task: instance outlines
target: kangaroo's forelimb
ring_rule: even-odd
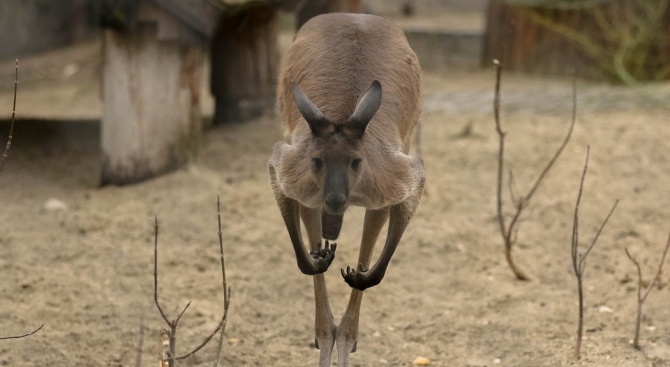
[[[279,209],[286,226],[296,257],[298,267],[303,274],[312,275],[323,273],[328,269],[334,258],[336,249],[336,244],[327,242],[322,249],[320,242],[309,253],[304,245],[300,228],[300,204],[296,201],[284,195],[277,181],[276,174],[274,167],[270,164],[269,168],[272,186]]]

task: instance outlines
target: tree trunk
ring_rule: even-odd
[[[632,82],[639,80],[661,80],[670,79],[670,52],[670,39],[666,35],[670,25],[670,0],[649,1],[645,0],[617,0],[584,4],[565,7],[553,6],[547,1],[545,5],[525,6],[498,0],[490,2],[487,14],[483,61],[488,66],[493,58],[499,59],[507,70],[565,76],[573,75],[594,79],[605,79]]]
[[[558,33],[554,32],[531,18],[528,14],[533,14],[567,24],[575,30],[578,26],[579,14],[575,11],[554,11],[550,9],[539,9],[509,5],[502,1],[491,1],[487,12],[484,54],[482,60],[486,65],[490,65],[493,59],[499,59],[506,70],[558,75],[569,75],[585,61],[582,55],[576,53],[576,47]]]
[[[277,68],[279,59],[277,41],[277,21],[276,10],[268,5],[254,3],[250,5],[229,6],[224,13],[211,44],[211,91],[216,100],[214,118],[215,123],[243,120],[259,116],[274,105],[274,93],[277,76]]]
[[[187,162],[196,149],[201,128],[199,104],[199,86],[203,55],[202,49],[194,46],[183,46],[177,41],[158,41],[155,27],[144,27],[134,32],[119,32],[108,29],[104,31],[103,86],[103,105],[101,129],[102,159],[101,183],[122,185],[138,182],[175,169]]]

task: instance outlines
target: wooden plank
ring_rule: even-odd
[[[155,30],[149,27],[133,32],[104,31],[103,82],[103,105],[101,129],[102,161],[101,184],[127,184],[137,182],[177,168],[186,163],[196,148],[201,128],[198,88],[203,58],[203,51],[195,47],[182,47],[176,42],[157,41]]]
[[[167,11],[178,20],[186,24],[207,38],[213,37],[222,10],[222,6],[216,6],[214,2],[210,0],[153,0],[158,5]]]

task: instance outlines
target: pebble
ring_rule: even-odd
[[[603,305],[598,308],[598,311],[601,313],[612,313],[614,312],[612,308]]]
[[[416,366],[427,366],[431,363],[429,359],[424,357],[417,357],[413,360],[412,364]]]
[[[47,211],[66,211],[68,208],[64,201],[54,198],[50,198],[45,202],[44,207]]]

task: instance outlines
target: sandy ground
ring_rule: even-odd
[[[670,179],[668,109],[650,100],[668,102],[670,85],[653,85],[639,91],[580,82],[579,111],[573,138],[524,216],[514,257],[533,280],[528,282],[515,281],[505,263],[495,215],[496,141],[491,110],[493,72],[484,71],[473,74],[425,74],[422,149],[428,177],[428,188],[381,285],[365,291],[357,352],[352,357],[352,366],[410,366],[417,356],[429,358],[432,366],[670,366],[670,322],[668,270],[645,304],[640,351],[631,348],[635,317],[636,272],[623,250],[627,247],[642,263],[645,280],[651,280],[670,229],[667,183]],[[142,366],[158,365],[160,330],[165,326],[153,303],[153,217],[160,218],[159,298],[171,318],[192,301],[180,324],[178,350],[181,354],[196,345],[214,329],[222,312],[215,197],[221,196],[228,279],[233,290],[223,366],[316,366],[319,352],[313,348],[313,305],[311,279],[300,273],[270,189],[265,165],[281,132],[275,117],[211,128],[205,133],[199,158],[188,167],[144,183],[126,187],[97,187],[100,164],[97,123],[20,122],[0,183],[0,335],[20,334],[44,323],[42,331],[27,339],[0,341],[0,366],[134,366],[141,324],[145,325]],[[565,80],[505,76],[503,83],[503,122],[508,133],[508,164],[514,171],[519,192],[524,192],[562,139],[570,119],[570,82]],[[589,258],[585,274],[586,330],[581,361],[573,360],[577,314],[576,282],[570,264],[570,241],[573,209],[587,144],[591,146],[591,161],[581,208],[583,246],[587,244],[616,198],[622,201]],[[338,270],[356,262],[363,211],[353,207],[346,217],[335,261],[326,275],[336,318],[344,311],[349,291]],[[216,349],[212,343],[180,366],[209,365]],[[53,198],[65,205],[45,206]]]

